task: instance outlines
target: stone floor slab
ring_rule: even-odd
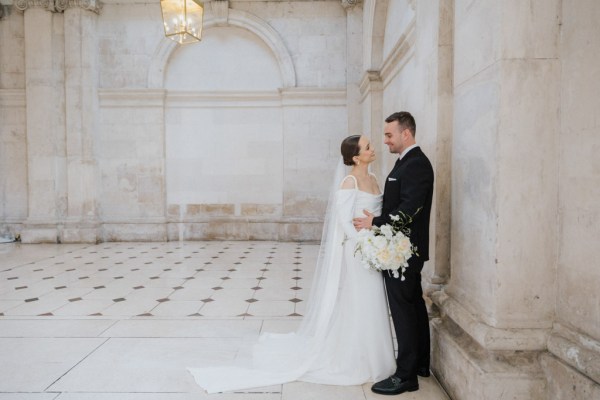
[[[300,324],[309,292],[318,246],[313,244],[272,242],[215,242],[103,243],[96,245],[31,245],[11,244],[0,249],[0,400],[179,400],[208,399],[231,400],[334,399],[361,400],[383,398],[370,392],[370,385],[343,387],[296,382],[229,393],[208,395],[196,385],[186,368],[230,364],[242,349],[249,350],[260,332],[291,332]],[[434,378],[420,380],[421,390],[401,397],[416,400],[448,400]],[[294,297],[303,301],[290,302]]]

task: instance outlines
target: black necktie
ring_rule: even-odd
[[[393,167],[392,171],[396,170],[399,166],[401,162],[401,160],[399,157],[395,163],[394,167]]]

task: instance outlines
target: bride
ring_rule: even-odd
[[[354,255],[356,232],[352,223],[353,217],[363,216],[363,210],[369,210],[377,216],[381,211],[382,195],[375,178],[369,171],[369,164],[375,160],[375,152],[366,136],[354,135],[344,139],[341,143],[342,163],[353,168],[346,177],[341,160],[337,169],[325,219],[321,244],[312,287],[305,315],[297,332],[285,334],[263,333],[252,349],[251,359],[244,365],[198,368],[188,368],[198,384],[209,393],[239,390],[297,381],[337,385],[360,385],[366,382],[376,382],[388,377],[396,370],[388,310],[381,273],[365,269]]]

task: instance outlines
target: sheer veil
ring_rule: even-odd
[[[188,368],[198,384],[209,393],[237,390],[285,383],[301,379],[311,381],[310,372],[326,344],[326,338],[339,306],[339,292],[342,276],[344,232],[338,221],[337,212],[342,191],[345,201],[352,201],[356,191],[346,190],[338,190],[347,171],[340,157],[336,167],[330,190],[324,221],[320,248],[315,269],[313,281],[307,301],[306,311],[297,331],[286,334],[264,333],[260,335],[258,342],[248,348],[242,348],[239,354],[244,354],[244,350],[251,350],[250,360],[237,358],[235,365],[203,368]]]
[[[343,231],[339,226],[336,216],[336,197],[342,181],[346,174],[346,168],[341,157],[338,161],[329,191],[329,196],[324,220],[320,247],[311,288],[308,298],[304,317],[298,330],[299,335],[314,337],[324,333],[320,329],[327,330],[334,310],[339,284],[341,278],[342,244],[344,237]]]

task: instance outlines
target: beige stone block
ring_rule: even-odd
[[[496,153],[498,178],[496,183],[497,239],[494,262],[498,271],[496,297],[498,301],[494,314],[495,325],[499,327],[551,327],[555,309],[555,276],[550,269],[557,257],[558,230],[549,227],[555,226],[558,212],[558,198],[556,194],[559,187],[557,158],[559,154],[559,100],[560,64],[555,60],[509,60],[500,62],[501,74],[499,83],[502,87],[500,115],[501,130],[498,134],[498,146]],[[539,229],[544,225],[549,229]]]
[[[587,400],[600,398],[600,385],[588,377],[580,373],[549,353],[544,353],[541,357],[541,364],[547,380],[547,387],[546,400],[562,400],[566,399],[573,400]]]
[[[578,328],[581,332],[595,338],[600,338],[600,303],[596,294],[600,285],[600,270],[597,266],[598,254],[598,239],[600,235],[600,211],[589,204],[584,207],[582,203],[594,201],[587,196],[595,189],[590,188],[581,192],[563,188],[564,193],[561,206],[561,218],[562,224],[559,243],[560,249],[560,256],[557,271],[558,289],[556,297],[556,303],[558,319]],[[590,177],[589,184],[593,185],[591,179],[599,180]]]
[[[247,222],[243,221],[214,220],[206,223],[185,223],[184,240],[248,240],[248,226]]]
[[[167,241],[167,223],[106,223],[102,225],[101,235],[102,240],[107,242],[116,241]]]
[[[184,220],[194,219],[196,218],[218,216],[223,216],[234,215],[235,211],[235,206],[232,204],[186,204],[185,207],[185,211],[183,215]]]
[[[98,243],[100,238],[99,232],[97,228],[64,228],[61,233],[61,243]]]
[[[245,221],[212,221],[208,223],[205,233],[207,240],[225,240],[229,239],[236,240],[248,240],[248,223]]]
[[[183,224],[179,223],[168,223],[167,226],[167,240],[170,241],[175,241],[184,240],[183,230],[184,232]]]
[[[545,350],[549,333],[549,329],[501,329],[487,325],[470,313],[456,300],[448,296],[442,291],[437,291],[430,295],[431,299],[439,309],[442,315],[446,316],[457,324],[475,341],[481,346],[489,350],[505,350],[534,351]]]
[[[280,231],[279,227],[281,225],[276,222],[250,222],[248,225],[248,240],[271,240],[276,241],[280,239],[279,235]]]
[[[180,214],[181,206],[182,205],[176,204],[171,204],[167,205],[167,218],[171,221],[179,221],[181,218]]]
[[[171,231],[174,236],[177,235],[179,238],[179,240],[206,240],[207,237],[206,232],[208,225],[207,221],[202,223],[189,223],[169,224],[172,226]]]
[[[487,351],[479,346],[456,325],[449,321],[434,319],[432,323],[432,370],[451,398],[466,400],[497,399],[503,398],[517,400],[546,400],[546,383],[538,362],[539,352]]]
[[[259,204],[241,204],[241,216],[272,216],[281,215],[281,206],[274,204],[263,204],[257,203]]]
[[[559,0],[535,0],[530,2],[514,1],[502,2],[502,55],[502,59],[520,59],[527,58],[546,59],[559,58],[559,37],[561,30],[560,26],[563,2]]]
[[[283,213],[285,216],[302,217],[310,217],[323,218],[327,204],[327,199],[322,195],[318,195],[315,193],[305,193],[288,191],[284,193],[284,200]]]
[[[280,224],[279,240],[286,241],[305,241],[312,242],[321,240],[322,222],[311,222],[308,221],[304,222],[288,222]]]
[[[37,228],[27,227],[22,230],[21,235],[21,243],[58,243],[58,230],[55,228]]]
[[[597,48],[600,35],[600,7],[595,0],[569,0],[562,2],[561,31],[561,88],[560,121],[561,143],[559,158],[559,213],[560,229],[557,241],[559,258],[557,268],[557,315],[559,320],[596,339],[600,338],[600,305],[596,294],[600,285],[600,270],[598,266],[598,238],[600,234],[600,211],[598,204],[600,193],[600,137],[598,133],[598,122],[600,81],[597,77],[600,58]]]
[[[496,62],[500,58],[501,42],[501,9],[504,2],[489,1],[472,3],[465,1],[456,1],[455,6],[455,39],[454,46],[455,50],[454,59],[454,85],[458,86]],[[476,36],[473,32],[477,32]]]
[[[547,348],[550,353],[558,358],[563,363],[568,365],[595,382],[600,382],[600,342],[575,330],[566,327],[559,324],[555,324],[554,329],[547,342]]]

